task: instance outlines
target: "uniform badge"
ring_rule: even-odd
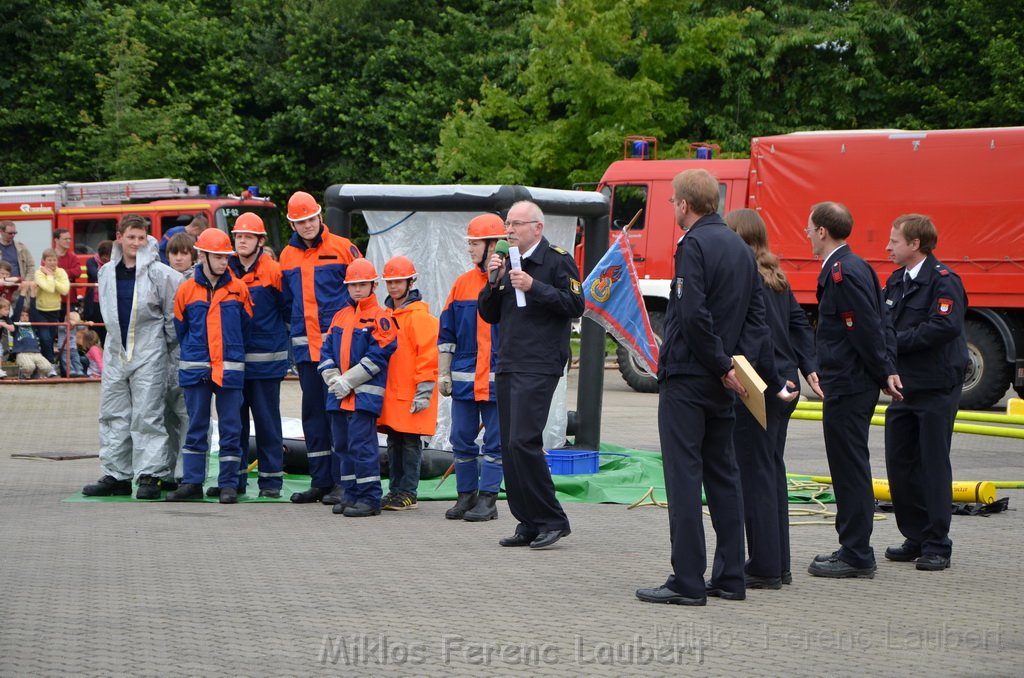
[[[582,287],[580,281],[570,277],[569,282],[569,288],[571,293],[578,296],[582,294]]]
[[[675,292],[676,299],[681,299],[684,283],[684,278],[680,276],[674,279],[673,287]]]
[[[837,284],[842,282],[843,278],[841,267],[841,262],[834,262],[832,269],[832,278],[833,282]]]
[[[382,330],[386,332],[390,331],[391,327],[391,324],[388,318],[384,317],[379,319],[379,325]]]
[[[353,259],[357,259],[361,257],[361,255],[357,247],[354,244],[350,246],[350,252],[353,258]]]
[[[947,316],[952,312],[954,304],[954,300],[947,298],[939,298],[937,304],[937,308],[939,316]]]
[[[848,330],[852,330],[855,325],[854,317],[854,313],[852,311],[840,313],[845,325]]]

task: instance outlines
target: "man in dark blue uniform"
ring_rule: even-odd
[[[646,602],[704,606],[708,595],[734,600],[745,599],[743,507],[739,473],[733,445],[734,393],[746,394],[731,361],[741,344],[757,345],[756,337],[770,342],[761,281],[751,250],[717,213],[720,191],[717,180],[705,170],[687,170],[673,179],[676,222],[686,233],[675,250],[675,269],[659,362],[659,428],[668,503],[673,572],[662,587],[637,589],[636,596]],[[716,535],[716,549],[710,582],[703,580],[707,565],[701,502],[702,479]],[[763,347],[770,360],[771,344]],[[766,372],[775,373],[774,362]],[[796,397],[783,389],[787,398]]]
[[[824,396],[822,421],[825,444],[837,506],[836,528],[841,548],[830,554],[816,556],[808,568],[811,575],[834,578],[855,577],[873,578],[876,568],[874,554],[870,545],[874,508],[868,441],[870,422],[881,388],[896,400],[900,400],[900,379],[895,370],[895,342],[877,276],[867,263],[851,251],[846,241],[852,231],[853,219],[847,208],[839,203],[827,202],[813,206],[807,230],[814,255],[824,259],[817,286],[818,318],[816,338],[820,383]]]
[[[967,298],[960,278],[931,254],[939,239],[934,225],[926,215],[908,214],[895,219],[887,249],[898,268],[888,279],[884,292],[895,329],[898,371],[902,380],[904,400],[887,407],[885,432],[886,464],[896,521],[905,543],[885,549],[885,558],[896,561],[915,561],[917,570],[944,570],[950,563],[951,484],[950,443],[968,358],[964,328]]]
[[[505,222],[510,246],[519,247],[522,268],[507,270],[501,256],[492,255],[488,263],[489,272],[497,271],[495,282],[484,287],[477,300],[480,318],[494,326],[500,323],[498,363],[495,376],[506,492],[510,511],[519,522],[514,535],[499,541],[505,547],[528,546],[534,549],[547,548],[570,533],[569,521],[555,495],[554,487],[544,455],[543,432],[554,391],[570,357],[569,342],[572,320],[582,314],[584,306],[578,270],[572,256],[561,248],[552,245],[543,237],[544,215],[536,203],[521,201],[511,206]],[[524,305],[517,305],[517,293],[526,299]]]

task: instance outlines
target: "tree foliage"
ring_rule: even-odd
[[[807,129],[888,127],[935,128],[1023,124],[1024,111],[1024,4],[1007,0],[765,0],[755,3],[733,0],[416,0],[7,0],[0,8],[0,38],[5,46],[0,79],[0,184],[177,176],[194,183],[221,182],[231,191],[256,182],[277,199],[299,188],[318,192],[331,183],[472,181],[565,187],[576,181],[594,180],[619,153],[626,134],[656,135],[662,157],[686,155],[690,141],[717,141],[727,153],[744,154],[751,136]]]

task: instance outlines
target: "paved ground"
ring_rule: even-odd
[[[481,524],[445,521],[443,504],[423,502],[418,510],[361,520],[333,516],[326,507],[285,505],[82,504],[61,501],[98,476],[96,459],[57,462],[11,458],[16,452],[96,451],[97,384],[11,386],[0,384],[5,405],[0,472],[0,675],[505,675],[815,675],[1021,675],[1024,657],[1020,547],[1024,526],[1019,510],[990,517],[954,517],[954,566],[943,573],[925,573],[881,559],[875,580],[833,581],[808,577],[801,565],[836,546],[832,527],[792,527],[794,583],[780,591],[753,591],[744,603],[713,599],[703,608],[648,605],[634,599],[635,587],[660,584],[668,571],[667,515],[663,508],[570,504],[573,534],[552,550],[500,549],[495,542],[514,528],[504,503],[499,521]],[[630,392],[614,372],[607,372],[602,439],[638,449],[658,449],[654,396]],[[1024,479],[1023,441],[956,435],[954,465],[956,479]],[[791,471],[827,473],[818,422],[794,422],[788,452]],[[875,551],[900,540],[892,516],[876,522]],[[285,416],[298,416],[297,383],[285,384]],[[871,436],[876,476],[883,476],[880,428]],[[1024,492],[1000,490],[1019,509]]]

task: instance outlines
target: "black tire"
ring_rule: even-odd
[[[968,353],[968,362],[960,404],[960,409],[980,410],[989,409],[1001,399],[1010,385],[1012,373],[1012,366],[1006,359],[1005,347],[997,332],[987,323],[977,320],[966,320],[966,334]]]
[[[625,348],[618,346],[617,355],[618,368],[624,380],[635,391],[646,393],[658,393],[658,385],[656,377],[648,375],[641,370]],[[656,343],[660,348],[664,327],[664,313],[656,311],[650,311],[648,315],[652,330],[656,338]]]

